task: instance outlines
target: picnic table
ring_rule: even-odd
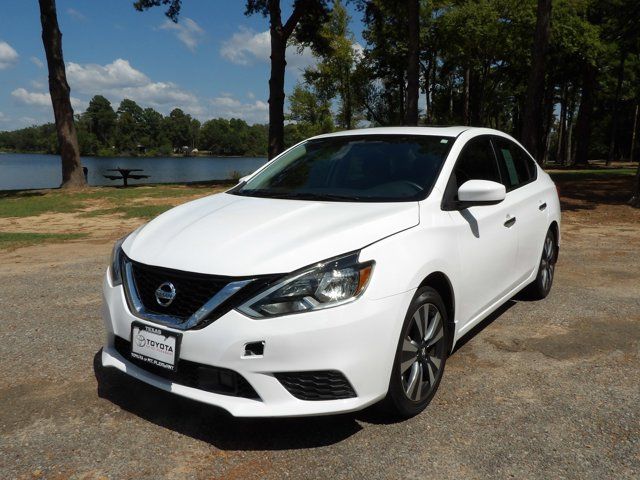
[[[123,186],[126,187],[128,186],[128,179],[138,179],[149,178],[149,175],[145,175],[133,173],[131,172],[142,172],[144,169],[136,169],[118,168],[113,169],[109,169],[106,171],[113,172],[118,172],[120,175],[102,175],[106,178],[113,180],[123,180]]]

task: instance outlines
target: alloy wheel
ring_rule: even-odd
[[[433,303],[425,303],[416,310],[404,333],[401,355],[400,368],[401,383],[405,394],[412,401],[417,402],[426,397],[435,386],[441,373],[445,352],[445,341],[443,317],[438,308]]]
[[[552,283],[555,270],[555,265],[556,259],[554,242],[551,234],[548,234],[545,240],[540,267],[541,277],[541,281],[544,291],[549,291]]]

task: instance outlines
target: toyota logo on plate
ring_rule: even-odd
[[[158,304],[164,307],[168,306],[172,303],[176,296],[176,290],[174,286],[171,282],[165,282],[159,286],[155,292],[155,297]]]

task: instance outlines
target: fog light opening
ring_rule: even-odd
[[[243,357],[247,358],[256,357],[262,357],[264,354],[265,341],[258,341],[256,342],[250,342],[245,344]]]

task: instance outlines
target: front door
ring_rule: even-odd
[[[459,289],[456,295],[459,300],[456,306],[456,316],[461,322],[461,331],[466,330],[486,315],[486,311],[514,287],[517,277],[516,261],[518,224],[513,219],[512,207],[508,198],[496,205],[476,206],[459,210],[449,210],[449,214],[461,266]],[[451,176],[445,195],[445,204],[447,195],[455,195],[457,201],[457,189],[468,180],[479,179],[500,182],[501,178],[490,137],[482,136],[471,139],[460,153]]]

